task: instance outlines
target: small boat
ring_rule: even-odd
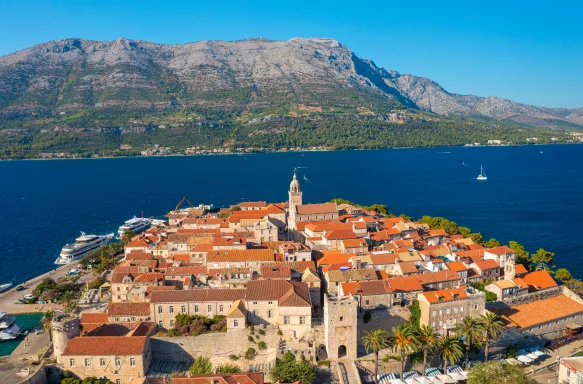
[[[21,329],[18,325],[13,323],[13,324],[6,329],[0,331],[0,341],[9,340],[13,340],[17,338],[21,333]]]
[[[8,283],[0,285],[0,293],[5,291],[7,290],[12,286],[12,282],[10,283]]]
[[[0,330],[9,328],[13,323],[14,323],[15,319],[14,317],[9,316],[8,317],[6,312],[0,312]]]
[[[483,166],[481,166],[481,172],[479,176],[478,175],[477,180],[487,180],[487,177],[483,169]]]

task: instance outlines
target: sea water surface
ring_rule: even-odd
[[[258,154],[250,155],[133,158],[39,161],[0,161],[0,283],[9,282],[19,283],[52,269],[62,246],[72,241],[83,231],[89,234],[104,234],[117,231],[117,227],[134,215],[159,216],[166,214],[186,195],[194,204],[207,203],[224,206],[246,200],[285,201],[294,166],[298,168],[304,203],[328,201],[332,198],[341,197],[363,204],[384,203],[393,212],[418,217],[424,215],[443,216],[483,233],[485,238],[494,237],[501,241],[517,240],[532,252],[541,247],[556,253],[557,265],[566,267],[579,278],[583,277],[583,145],[550,145],[546,146],[451,148]],[[482,164],[488,177],[487,181],[476,180]]]

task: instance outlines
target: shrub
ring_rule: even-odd
[[[222,364],[224,365],[219,365],[216,369],[216,373],[219,374],[228,374],[237,373],[241,372],[241,368],[237,365],[233,364]]]
[[[69,378],[73,377],[73,373],[69,370],[64,370],[62,373],[62,377],[65,378]]]
[[[253,335],[255,331],[255,327],[252,325],[250,325],[249,328],[250,334]]]
[[[105,279],[100,276],[99,276],[87,284],[87,288],[90,289],[97,289],[106,282]]]
[[[262,329],[260,329],[256,332],[260,335],[265,335],[265,331]]]
[[[80,384],[81,382],[82,381],[71,377],[69,378],[62,379],[60,383],[63,384]]]
[[[200,358],[196,359],[189,369],[189,372],[193,375],[205,375],[212,374],[213,372],[212,367],[212,363],[211,363],[209,358],[203,357],[198,357]]]
[[[254,342],[255,341],[253,337],[254,336],[249,335],[248,337],[248,341],[250,342]]]
[[[486,302],[492,302],[497,301],[497,295],[493,292],[486,290],[485,289]]]
[[[328,360],[322,360],[317,362],[318,366],[325,366],[329,368],[330,368],[331,362]]]
[[[230,360],[235,361],[239,359],[239,356],[237,355],[231,354],[229,357]]]
[[[256,354],[257,354],[255,349],[251,347],[247,349],[244,356],[246,360],[251,360],[255,358]]]
[[[177,335],[176,329],[174,328],[172,328],[168,330],[167,336],[169,337],[173,337]]]
[[[264,341],[260,341],[258,344],[258,348],[261,350],[265,350],[267,347],[265,342]]]
[[[282,336],[283,334],[284,333],[280,330],[277,331],[278,336]]]
[[[288,383],[295,382],[300,380],[304,383],[309,384],[314,382],[316,378],[316,367],[304,360],[298,361],[292,353],[286,352],[281,359],[278,359],[274,368],[270,372],[270,377],[273,382],[283,382]]]

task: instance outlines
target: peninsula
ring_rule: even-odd
[[[531,255],[519,243],[511,242],[506,246],[443,218],[425,216],[417,220],[391,214],[384,205],[363,206],[341,199],[319,204],[306,204],[295,170],[284,202],[247,201],[214,210],[214,206],[177,207],[168,214],[166,222],[159,222],[140,233],[125,232],[120,243],[113,243],[25,286],[31,293],[25,304],[11,304],[17,289],[0,296],[0,303],[25,312],[44,311],[44,332],[30,332],[27,338],[5,362],[28,371],[13,378],[45,383],[47,373],[64,384],[89,382],[193,384],[210,382],[289,383],[324,383],[399,382],[411,379],[437,383],[480,382],[480,376],[495,370],[501,375],[533,381],[531,365],[552,366],[557,358],[576,353],[583,338],[583,303],[580,286],[565,269],[554,269],[553,254],[542,249]],[[576,371],[580,360],[576,357],[561,360],[560,374]]]

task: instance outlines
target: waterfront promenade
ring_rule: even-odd
[[[10,290],[0,294],[0,306],[1,310],[11,314],[42,312],[52,309],[61,309],[61,304],[16,304],[15,301],[22,298],[25,294],[31,294],[37,284],[45,278],[49,277],[56,281],[58,278],[66,276],[71,270],[77,268],[79,264],[79,260],[59,267],[21,284],[25,289],[20,291],[16,291],[16,286],[12,287]],[[90,280],[94,277],[89,273],[81,276],[80,281],[85,282]]]

